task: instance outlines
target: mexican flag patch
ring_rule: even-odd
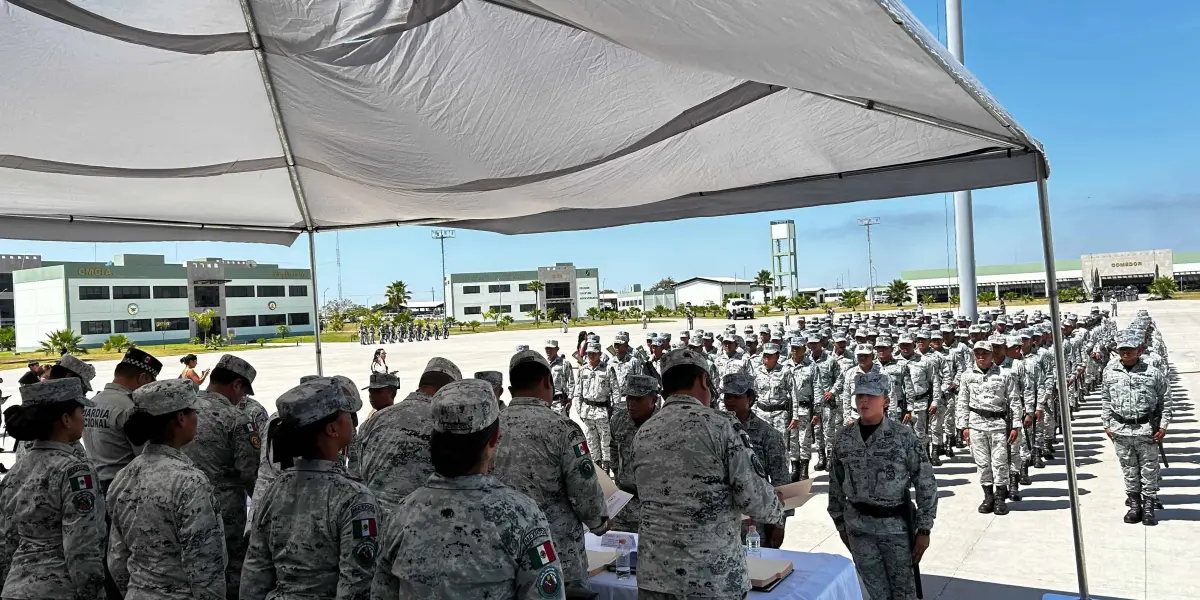
[[[71,478],[70,482],[72,491],[80,491],[93,489],[94,485],[93,478],[89,473]]]
[[[548,564],[556,560],[556,555],[550,541],[543,542],[543,544],[536,546],[530,550],[530,557],[533,568],[539,568]]]
[[[580,457],[591,454],[586,441],[582,441],[574,446],[573,449],[576,457]]]
[[[354,537],[361,538],[373,537],[377,536],[377,525],[376,520],[372,518],[356,520],[353,523],[353,529]]]

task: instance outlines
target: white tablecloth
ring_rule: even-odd
[[[862,600],[861,590],[852,561],[843,556],[819,553],[806,553],[762,548],[762,558],[792,560],[794,571],[769,593],[750,591],[749,598],[791,599],[798,600]],[[637,600],[637,586],[636,575],[625,581],[617,580],[615,573],[606,571],[598,575],[592,576],[590,580],[592,589],[599,594],[600,600]],[[587,534],[585,544],[588,549],[602,549],[599,537]]]

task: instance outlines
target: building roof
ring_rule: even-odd
[[[443,307],[446,303],[443,301],[409,301],[407,304],[407,308],[411,309],[418,308],[434,308]]]
[[[704,281],[721,284],[751,284],[755,283],[751,280],[732,277],[721,277],[697,276],[677,283],[675,288],[694,281]]]

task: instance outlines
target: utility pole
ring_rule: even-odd
[[[880,218],[876,217],[870,217],[868,218],[862,218],[858,219],[858,224],[865,227],[866,231],[868,251],[868,290],[870,310],[874,311],[875,305],[874,274],[870,232],[871,227],[880,223]]]
[[[342,268],[340,252],[340,232],[335,232],[335,244],[336,260],[338,283],[337,282],[338,296],[339,300],[343,299],[342,276]]]
[[[441,247],[442,273],[442,284],[444,289],[446,276],[445,265],[445,248],[444,244],[446,239],[455,239],[455,230],[446,229],[431,230],[431,238],[439,240]],[[448,301],[443,291],[444,301]]]
[[[954,192],[956,240],[957,271],[960,294],[960,312],[973,322],[977,316],[977,291],[974,247],[972,194],[970,190]],[[947,37],[948,49],[957,60],[965,65],[962,25],[962,7],[961,0],[946,0]]]

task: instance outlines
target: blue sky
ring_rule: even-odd
[[[964,0],[966,64],[1023,126],[1044,144],[1051,162],[1051,195],[1057,257],[1076,258],[1083,253],[1166,248],[1200,252],[1194,224],[1200,216],[1200,194],[1195,175],[1200,156],[1200,78],[1196,77],[1200,43],[1200,2],[1184,0],[1154,2],[1059,0]],[[866,285],[867,263],[864,233],[856,218],[878,215],[883,222],[872,230],[877,279],[890,281],[902,270],[943,267],[947,265],[946,206],[953,236],[953,199],[939,195],[579,232],[517,236],[461,231],[446,246],[447,272],[528,269],[561,261],[599,268],[603,286],[619,290],[633,283],[651,284],[668,275],[680,280],[697,275],[750,275],[768,266],[768,221],[794,218],[798,229],[801,285]],[[429,300],[442,275],[438,245],[426,228],[392,228],[340,233],[343,295],[361,303],[380,302],[385,284],[398,278],[408,282],[416,300]],[[974,192],[976,254],[979,265],[1042,260],[1035,187],[1023,185]],[[182,243],[136,244],[83,244],[0,240],[0,253],[37,253],[49,260],[106,260],[117,253],[162,253],[171,261],[208,256],[307,266],[307,243],[303,237],[291,248],[253,244]],[[317,236],[319,291],[338,294],[333,233]],[[911,0],[908,6],[944,41],[942,0]],[[954,262],[953,239],[949,240],[949,261]]]

